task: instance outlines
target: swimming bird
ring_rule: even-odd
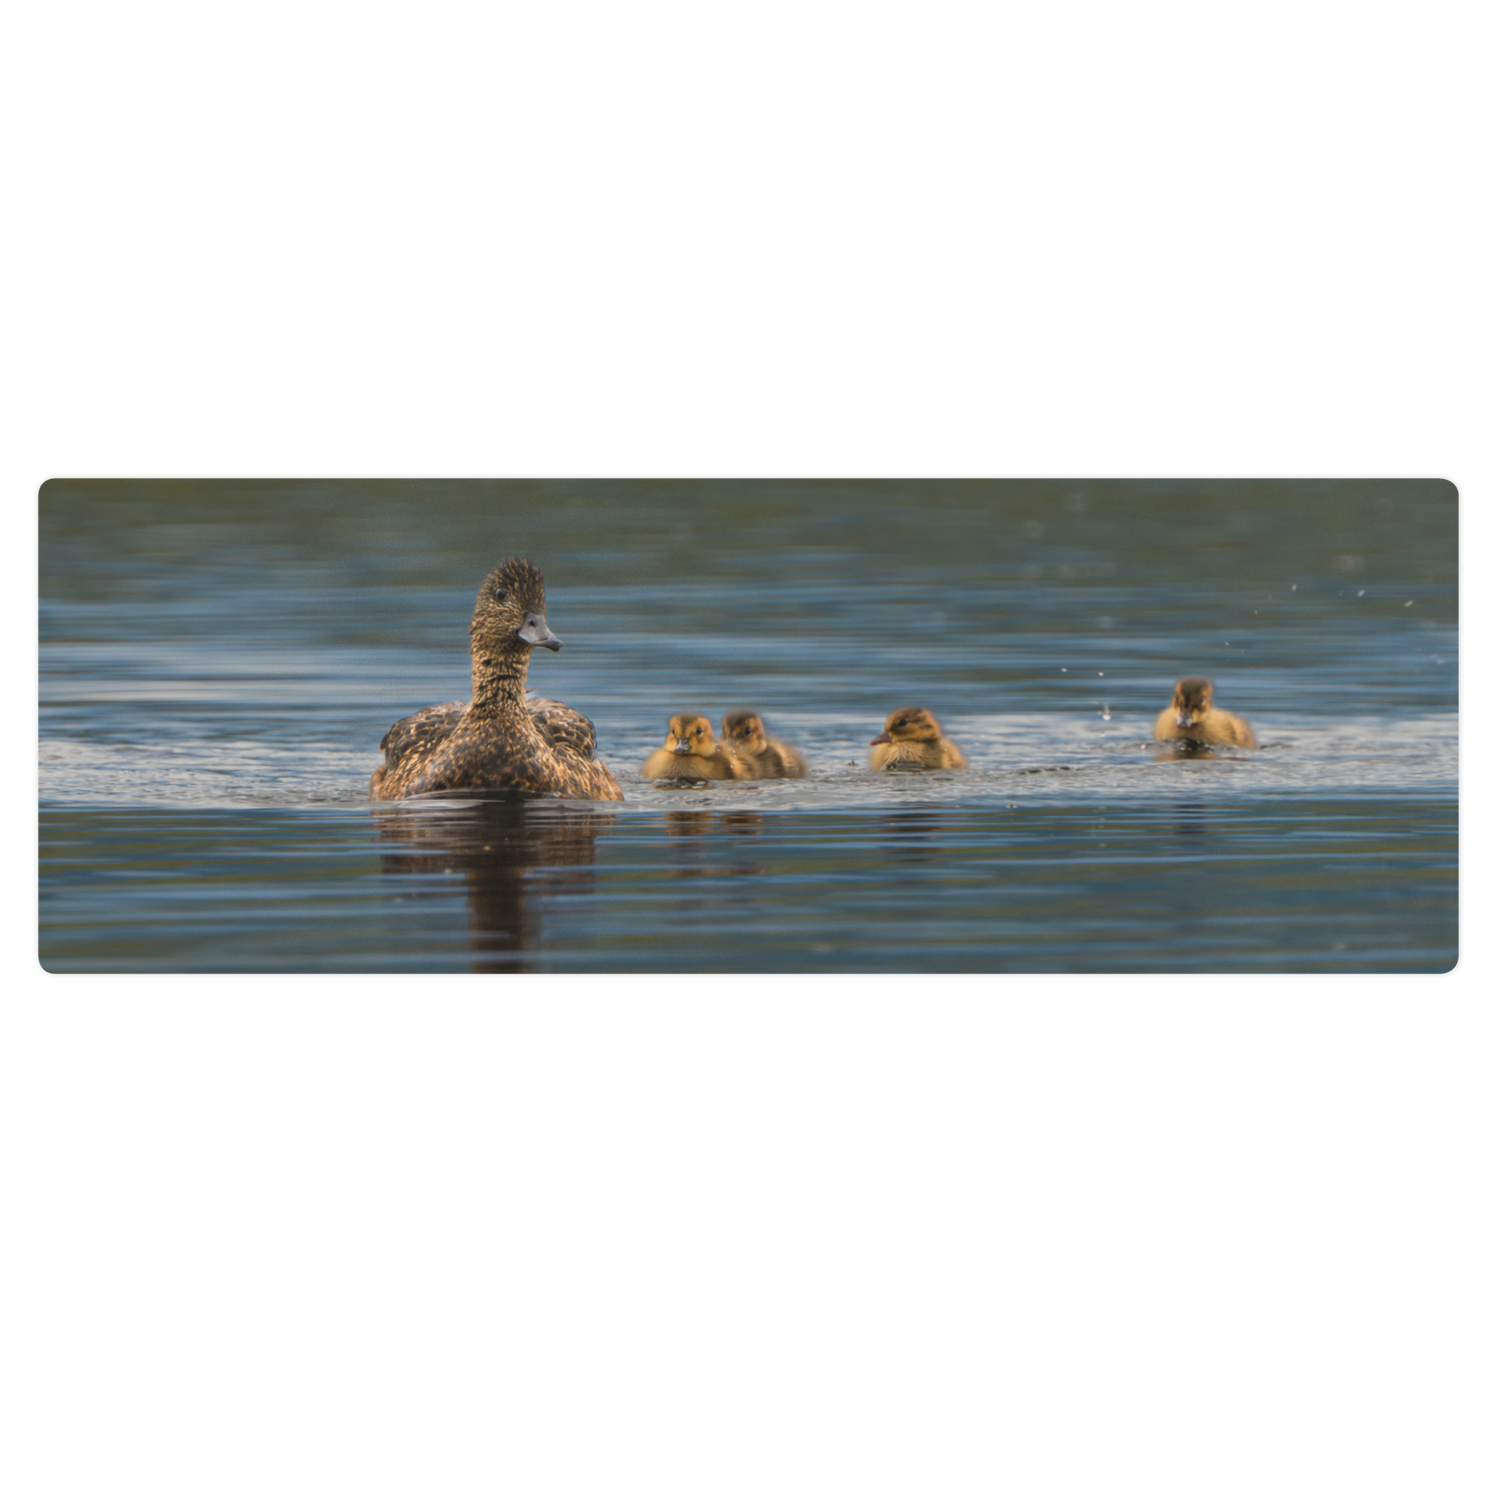
[[[887,718],[884,731],[869,743],[874,747],[870,759],[871,768],[877,770],[966,769],[967,761],[954,743],[943,737],[941,729],[934,716],[925,708],[909,707],[894,711]]]
[[[715,742],[710,721],[702,715],[680,714],[671,718],[664,746],[649,757],[642,770],[642,776],[649,779],[738,780],[752,779],[751,767]]]
[[[1209,679],[1189,676],[1176,682],[1172,704],[1160,713],[1155,722],[1154,736],[1157,740],[1182,739],[1201,744],[1233,745],[1245,748],[1258,748],[1258,743],[1247,721],[1212,706],[1214,686]]]
[[[767,736],[760,716],[754,712],[742,710],[726,715],[722,722],[722,744],[750,769],[754,779],[803,778],[807,776],[807,762],[797,750]]]
[[[371,775],[369,793],[373,800],[399,800],[430,792],[472,789],[505,789],[599,800],[623,800],[622,790],[606,766],[594,759],[595,735],[592,723],[579,712],[548,699],[524,700],[530,652],[538,645],[557,652],[562,644],[546,625],[543,575],[529,560],[513,557],[494,568],[479,590],[471,623],[472,699],[432,706],[394,724],[380,742],[386,762]]]

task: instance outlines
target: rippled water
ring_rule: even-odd
[[[1457,498],[1446,483],[639,482],[50,483],[41,494],[41,956],[51,970],[192,969],[1443,969],[1457,954]],[[610,806],[451,799],[372,807],[364,792],[393,719],[467,692],[467,624],[478,580],[511,551],[532,555],[548,576],[548,620],[566,646],[533,658],[532,685],[589,713],[627,800]],[[752,707],[809,756],[809,781],[665,788],[635,774],[674,712]],[[1183,756],[1148,738],[1176,675],[1212,675],[1222,704],[1253,720],[1264,748]],[[864,769],[869,741],[890,708],[926,704],[970,757],[970,771],[879,777]]]

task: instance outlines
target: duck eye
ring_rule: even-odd
[[[494,597],[498,602],[502,603],[506,602],[508,595],[507,589],[497,587],[492,591]]]

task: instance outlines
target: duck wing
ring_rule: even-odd
[[[385,766],[392,770],[409,757],[423,759],[454,730],[467,706],[466,702],[455,701],[425,708],[393,725],[379,743],[386,755]]]
[[[542,698],[532,698],[527,701],[526,708],[537,728],[554,749],[569,750],[586,760],[593,760],[596,748],[596,738],[594,726],[588,718],[562,703]]]

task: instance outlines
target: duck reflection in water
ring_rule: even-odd
[[[382,850],[382,870],[389,875],[464,874],[467,883],[471,972],[526,972],[534,967],[527,954],[541,946],[540,898],[562,893],[585,893],[593,888],[596,838],[614,824],[609,814],[561,808],[554,800],[495,799],[447,805],[438,800],[375,812],[378,835],[390,848]]]
[[[1187,740],[1155,742],[1156,753],[1154,759],[1159,762],[1185,760],[1212,760],[1217,758],[1215,750],[1212,746]]]
[[[934,864],[950,856],[952,850],[946,850],[943,841],[951,822],[943,812],[932,810],[911,810],[888,816],[884,821],[887,834],[889,855],[894,862],[910,865]]]
[[[1171,832],[1174,838],[1190,841],[1202,840],[1209,834],[1212,826],[1208,804],[1200,802],[1179,802],[1172,805],[1172,815]]]
[[[747,875],[764,874],[765,866],[748,857],[754,852],[754,845],[737,841],[758,838],[763,828],[763,817],[755,811],[715,811],[694,809],[668,812],[665,816],[668,838],[683,841],[673,846],[677,858],[671,873],[674,878],[689,880],[709,878],[731,879]],[[716,838],[715,834],[726,834],[737,842]]]

